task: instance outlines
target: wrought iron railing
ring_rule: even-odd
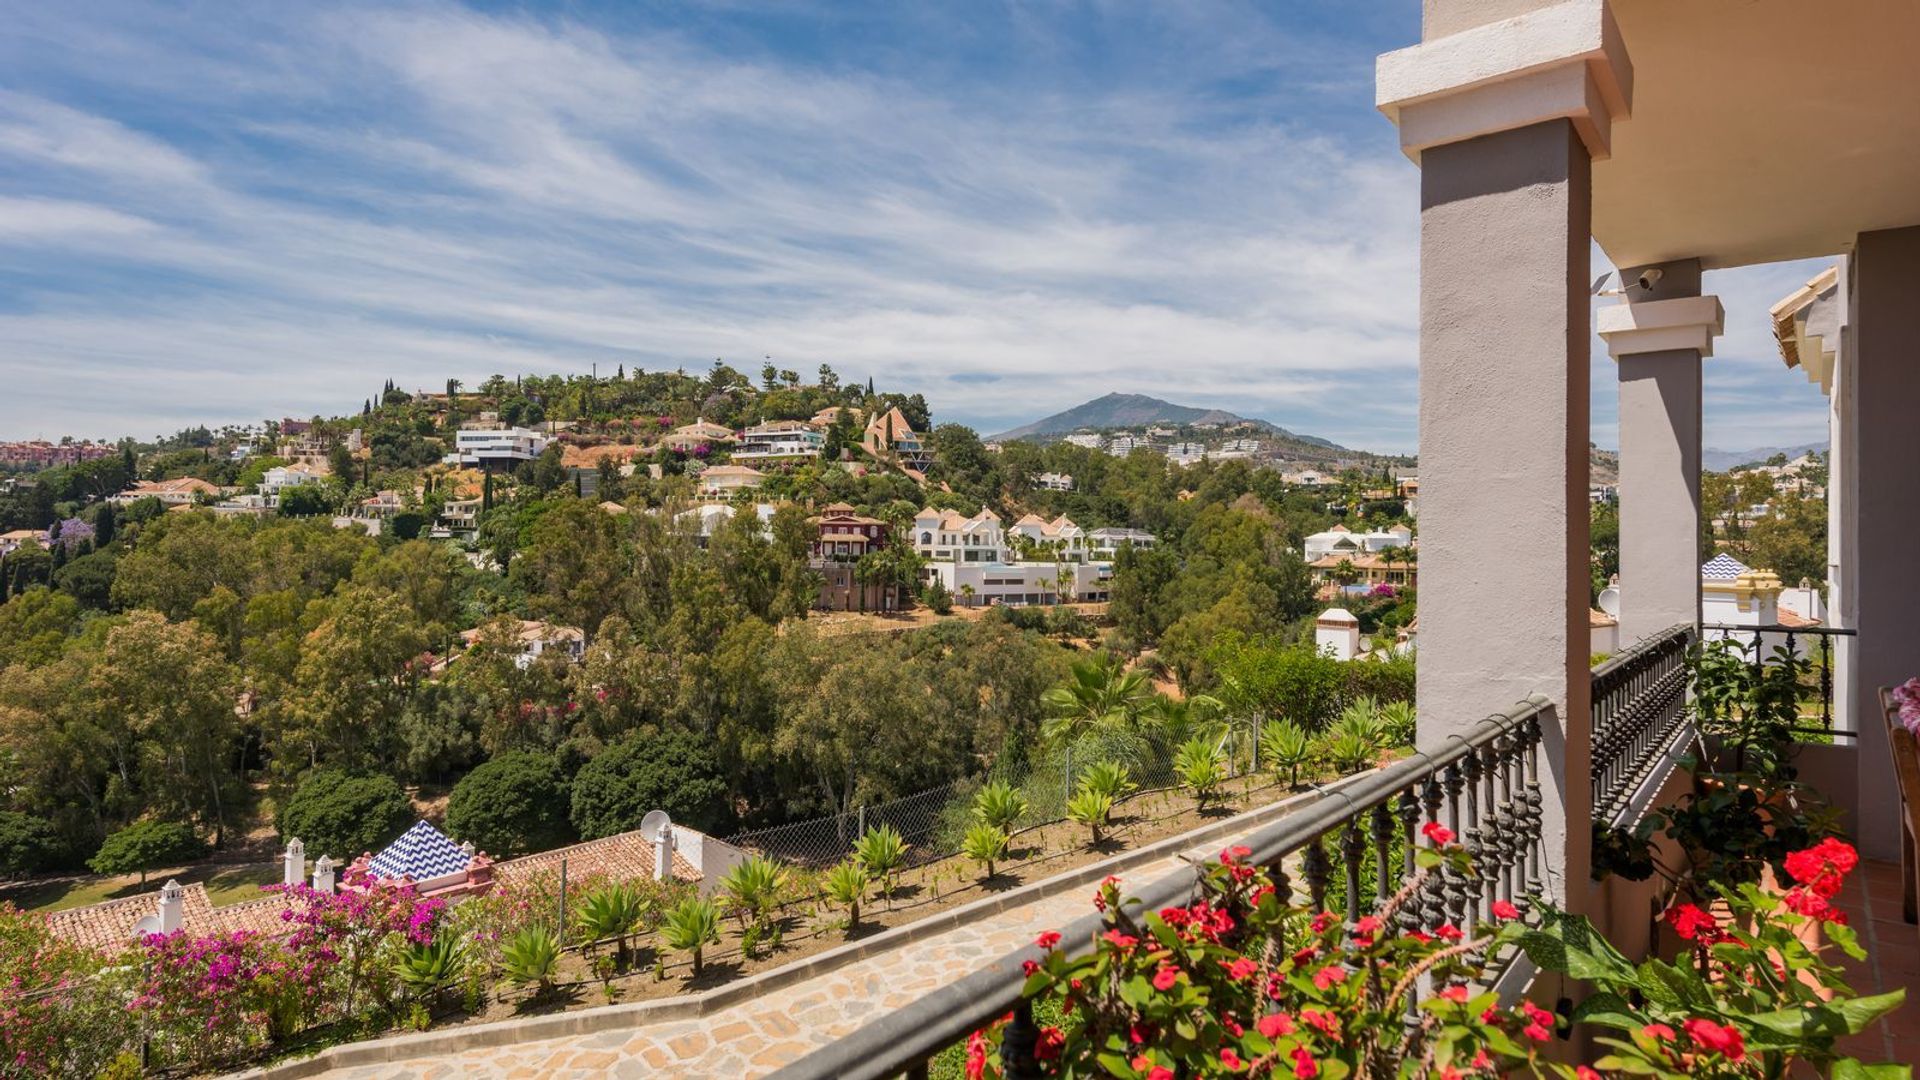
[[[1438,821],[1452,829],[1475,858],[1474,876],[1445,872],[1433,875],[1397,916],[1402,930],[1432,929],[1449,922],[1467,932],[1492,917],[1492,903],[1504,899],[1524,906],[1547,895],[1541,844],[1544,820],[1540,747],[1551,703],[1536,697],[1447,740],[1441,748],[1401,760],[1239,840],[1272,875],[1276,886],[1298,900],[1354,920],[1379,905],[1415,873],[1414,853],[1422,821]],[[1041,960],[1041,950],[1031,946],[1016,951],[780,1069],[774,1080],[877,1080],[900,1076],[925,1079],[932,1058],[1011,1011],[1000,1049],[1002,1070],[1009,1080],[1036,1075],[1031,1069],[1038,1030],[1022,993],[1024,962]],[[1129,891],[1145,911],[1191,901],[1197,889],[1196,871],[1185,869]],[[1102,916],[1091,913],[1061,928],[1063,949],[1083,953],[1102,929]]]
[[[1631,807],[1635,796],[1672,747],[1686,732],[1685,706],[1689,677],[1689,654],[1696,637],[1692,626],[1682,624],[1644,639],[1591,670],[1591,806],[1594,820],[1611,825]]]
[[[1794,735],[1852,739],[1857,732],[1835,726],[1834,683],[1836,639],[1858,635],[1852,628],[1813,626],[1704,624],[1702,630],[1704,639],[1728,641],[1746,660],[1752,670],[1756,685],[1762,681],[1764,669],[1790,660],[1795,666],[1801,687],[1799,714],[1802,722],[1792,728]]]

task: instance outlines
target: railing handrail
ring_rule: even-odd
[[[1042,960],[1043,951],[1031,944],[885,1015],[779,1069],[768,1080],[884,1080],[904,1073],[1008,1012],[1019,1002],[1025,979],[1023,963]],[[1250,849],[1249,863],[1272,866],[1368,811],[1427,784],[1477,750],[1523,728],[1554,708],[1551,700],[1535,694],[1503,712],[1489,716],[1468,732],[1449,735],[1433,753],[1419,751],[1327,796],[1300,813],[1288,815],[1236,841]],[[1190,898],[1198,880],[1193,868],[1183,868],[1132,891],[1126,902],[1152,912]],[[1104,926],[1104,916],[1096,911],[1062,926],[1059,950],[1075,956],[1088,952]]]
[[[1751,625],[1747,624],[1705,623],[1701,625],[1701,630],[1756,632],[1789,635],[1838,636],[1857,636],[1858,632],[1857,628],[1821,625],[1801,626],[1789,626],[1779,623]]]
[[[1591,676],[1597,679],[1629,664],[1634,658],[1665,647],[1675,636],[1690,636],[1694,629],[1691,624],[1679,623],[1659,632],[1642,638],[1619,652],[1612,655],[1591,669]],[[1711,626],[1706,626],[1701,629],[1716,628]]]

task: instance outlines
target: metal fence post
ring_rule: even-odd
[[[1069,745],[1064,752],[1064,769],[1063,802],[1071,797],[1073,785],[1072,752]]]
[[[857,808],[857,819],[856,838],[865,836],[866,830],[866,806],[863,804]]]

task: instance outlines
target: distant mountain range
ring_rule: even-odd
[[[1828,441],[1821,441],[1795,446],[1765,447],[1736,451],[1726,451],[1706,448],[1702,453],[1702,468],[1711,471],[1722,472],[1739,465],[1759,463],[1776,454],[1784,454],[1789,461],[1815,449],[1824,452],[1828,449]]]
[[[1229,425],[1243,423],[1254,425],[1272,437],[1328,450],[1346,451],[1329,440],[1315,436],[1297,434],[1261,419],[1243,417],[1227,411],[1179,405],[1146,395],[1112,393],[1036,421],[989,437],[996,441],[1020,440],[1051,441],[1080,430],[1099,430],[1138,427],[1151,424],[1193,425],[1198,424]]]

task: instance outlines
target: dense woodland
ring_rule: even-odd
[[[1298,682],[1317,659],[1299,645],[1316,609],[1299,541],[1337,518],[1383,524],[1397,508],[1362,501],[1377,472],[1333,493],[1288,490],[1277,472],[1236,461],[1179,468],[1144,450],[1121,460],[1073,446],[1014,443],[992,452],[965,426],[933,423],[924,401],[768,369],[757,384],[721,364],[707,375],[618,373],[610,378],[498,379],[433,403],[387,387],[356,416],[319,421],[321,432],[363,431],[365,452],[339,458],[317,501],[259,519],[101,502],[132,480],[195,475],[224,485],[257,481],[264,457],[229,462],[226,434],[197,430],[80,466],[40,473],[0,498],[5,528],[59,526],[49,550],[23,547],[0,572],[0,874],[78,866],[111,835],[139,822],[183,824],[199,842],[220,845],[318,795],[302,786],[391,794],[394,784],[342,784],[357,775],[440,792],[492,759],[563,792],[521,844],[620,831],[656,798],[694,826],[720,832],[833,812],[982,772],[1037,740],[1045,691],[1096,650],[1162,672],[1188,692],[1215,691],[1249,713],[1323,723],[1340,689],[1302,706]],[[808,507],[840,499],[897,522],[922,505],[1068,515],[1084,526],[1145,527],[1164,541],[1154,550],[1125,550],[1116,568],[1110,624],[1096,626],[1070,611],[1004,610],[904,633],[822,633],[807,617],[818,585],[807,565]],[[926,487],[887,467],[849,469],[828,460],[773,476],[768,494],[785,501],[766,531],[742,513],[703,546],[671,513],[687,495],[686,456],[648,446],[661,430],[702,417],[728,426],[810,415],[832,405],[896,406],[929,429],[936,456]],[[378,537],[332,526],[331,511],[379,489],[406,491],[427,523],[451,486],[438,463],[462,419],[483,408],[520,424],[561,417],[662,467],[659,479],[600,468],[592,495],[550,455],[489,481],[480,537],[470,549],[399,526]],[[542,618],[588,631],[585,661],[514,662],[517,619]],[[1388,634],[1412,615],[1405,593],[1359,604],[1366,629]],[[1048,469],[1074,475],[1075,492],[1038,491],[1032,479]],[[897,549],[882,571],[915,580],[912,553]],[[1410,692],[1410,669],[1399,663],[1387,682]],[[348,805],[339,812],[371,820],[389,812]],[[859,437],[837,425],[831,454]]]

